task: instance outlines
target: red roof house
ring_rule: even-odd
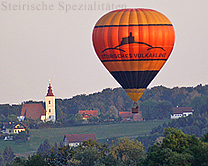
[[[88,119],[93,116],[98,116],[98,110],[81,110],[77,113],[80,113],[82,115],[83,119]]]
[[[139,112],[135,114],[136,113],[129,112],[125,111],[127,112],[119,112],[119,116],[121,116],[124,122],[125,121],[143,121],[142,114],[142,113],[140,110]]]
[[[85,141],[89,140],[91,140],[89,139],[97,141],[96,136],[95,138],[95,134],[66,134],[64,137],[63,141],[65,146],[68,145],[72,146],[76,146],[81,145],[79,144]]]

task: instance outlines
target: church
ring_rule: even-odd
[[[28,118],[36,120],[40,119],[41,120],[44,122],[51,121],[55,123],[56,119],[55,101],[55,95],[53,93],[51,84],[51,80],[49,80],[48,92],[47,93],[45,97],[45,109],[44,106],[40,103],[31,103],[33,104],[27,103],[23,103],[22,106],[21,115],[18,117],[19,121],[24,121],[25,118]]]

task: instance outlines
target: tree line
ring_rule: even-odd
[[[119,111],[131,111],[132,106],[132,102],[125,92],[122,88],[116,88],[114,89],[108,88],[99,92],[87,95],[85,94],[75,96],[69,99],[56,99],[56,103],[57,123],[63,123],[68,124],[81,123],[79,116],[80,115],[76,115],[79,110],[98,110],[100,119],[94,119],[98,121],[104,119],[119,118],[111,114],[117,115]],[[200,84],[195,87],[179,87],[169,88],[162,86],[157,86],[150,89],[145,90],[145,91],[139,102],[140,111],[142,111],[142,115],[145,120],[149,120],[169,118],[172,113],[172,108],[177,106],[182,107],[186,107],[191,106],[193,100],[197,97],[204,97],[208,96],[208,85],[204,85],[204,86]],[[21,111],[22,105],[18,105],[0,104],[0,121],[2,122],[17,121],[16,116],[19,116]],[[24,103],[35,103],[35,101],[28,101]],[[39,102],[44,106],[46,104],[43,102]]]
[[[128,138],[121,138],[114,142],[110,148],[106,143],[102,144],[95,141],[91,140],[86,141],[77,147],[63,146],[63,144],[57,145],[57,143],[51,145],[47,139],[40,146],[37,152],[30,156],[26,159],[18,157],[14,158],[13,157],[13,161],[7,162],[7,166],[34,166],[38,165],[47,166],[90,166],[148,166],[156,165],[160,166],[164,165],[175,166],[208,165],[208,133],[199,138],[194,135],[189,135],[185,134],[180,130],[172,128],[166,128],[164,134],[164,138],[156,143],[152,144],[145,154],[145,149],[143,145],[139,141],[135,139],[131,140]]]

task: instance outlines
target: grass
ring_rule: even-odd
[[[28,142],[17,145],[14,141],[6,141],[0,140],[0,148],[3,152],[3,149],[7,146],[11,146],[15,153],[25,153],[31,151],[36,151],[42,142],[43,143],[44,139],[49,139],[50,143],[54,144],[54,142],[60,143],[59,142],[64,139],[63,138],[65,134],[81,134],[94,133],[98,141],[100,140],[109,139],[115,137],[135,137],[140,136],[145,134],[149,134],[152,128],[162,124],[169,121],[169,119],[165,120],[152,121],[140,122],[131,122],[123,123],[95,125],[76,126],[61,128],[55,128],[39,129],[35,130],[35,129],[30,130],[31,138],[32,139]]]

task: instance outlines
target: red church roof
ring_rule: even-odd
[[[27,118],[35,119],[35,120],[42,117],[41,116],[41,115],[45,115],[46,113],[46,112],[42,104],[40,103],[37,103],[33,104],[23,104],[22,107],[21,116],[25,116]]]
[[[52,91],[51,80],[49,80],[49,83],[48,92],[46,96],[54,96],[53,92]]]
[[[77,112],[81,114],[83,118],[87,118],[86,119],[91,117],[94,116],[98,116],[98,110],[79,110],[81,111]]]

